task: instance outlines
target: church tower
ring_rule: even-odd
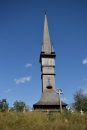
[[[56,55],[51,42],[49,33],[48,26],[47,17],[45,13],[44,27],[43,38],[42,47],[40,55],[41,72],[42,88],[42,94],[40,99],[37,103],[33,105],[34,109],[38,109],[43,110],[51,109],[52,110],[61,108],[60,107],[60,103],[58,95],[56,92],[55,81],[55,59]],[[62,103],[62,107],[66,107],[67,104],[63,102]]]
[[[42,48],[40,56],[41,69],[42,73],[41,75],[42,81],[42,92],[47,91],[53,89],[51,90],[55,90],[55,71],[54,73],[55,69],[55,58],[56,56],[53,48],[51,42],[49,34],[47,19],[46,15],[45,14],[44,28],[43,37]]]

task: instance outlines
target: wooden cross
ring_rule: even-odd
[[[60,95],[63,94],[62,90],[61,89],[57,89],[56,93],[59,95],[60,108],[60,112],[62,113],[62,106],[61,99]]]

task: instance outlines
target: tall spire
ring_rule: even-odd
[[[42,94],[40,99],[37,103],[33,105],[35,111],[36,110],[42,110],[42,109],[46,111],[47,110],[53,111],[53,110],[55,111],[56,110],[58,111],[60,107],[60,99],[56,92],[55,83],[55,59],[56,55],[54,51],[53,50],[50,38],[48,27],[47,18],[46,13],[45,15],[44,28],[43,37],[42,52],[41,50],[40,56],[41,72],[42,88]],[[65,103],[61,101],[61,105],[63,109],[64,108],[68,105],[66,104]]]
[[[51,52],[54,52],[53,47],[52,47],[49,33],[48,25],[46,13],[45,14],[44,27],[43,38],[42,51],[43,52],[47,54],[51,54]]]

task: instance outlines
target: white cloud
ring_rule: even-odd
[[[18,79],[14,79],[15,83],[18,84],[23,84],[27,82],[30,82],[31,78],[31,76],[26,76],[28,77],[22,77]]]
[[[33,67],[32,66],[32,64],[28,63],[24,66],[27,68]]]
[[[84,60],[83,58],[82,64],[87,64],[87,58],[85,58]]]
[[[8,93],[12,91],[11,89],[8,89],[4,91],[4,93]]]

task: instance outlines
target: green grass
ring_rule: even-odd
[[[0,130],[87,130],[87,114],[83,115],[83,116],[78,113],[72,113],[74,114],[68,113],[61,113],[63,114],[58,113],[54,112],[56,113],[51,113],[49,114],[45,112],[28,112],[22,113],[12,112],[9,112],[5,113],[0,113]]]

